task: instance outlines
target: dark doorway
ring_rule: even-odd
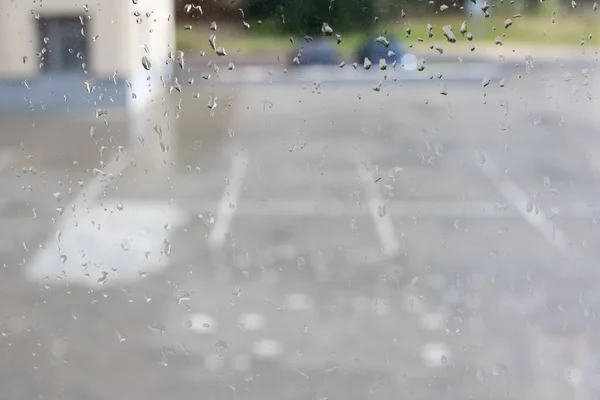
[[[40,18],[38,24],[38,28],[40,44],[40,67],[43,73],[84,72],[87,70],[88,60],[87,21],[82,17],[74,16],[76,17],[58,17]]]

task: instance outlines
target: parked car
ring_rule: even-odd
[[[289,62],[295,66],[312,65],[336,65],[340,63],[341,59],[340,53],[337,47],[336,41],[334,39],[325,37],[316,39],[308,38],[303,38],[302,40],[290,55]]]
[[[416,57],[412,54],[406,52],[400,42],[393,39],[390,40],[383,37],[373,38],[366,41],[361,45],[356,53],[356,62],[363,64],[366,58],[375,66],[379,63],[381,59],[385,60],[387,65],[391,65],[395,62],[397,66],[402,66],[403,68],[411,70],[416,68]]]

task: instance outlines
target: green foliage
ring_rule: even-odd
[[[323,23],[327,23],[336,30],[353,29],[372,25],[375,16],[373,0],[248,0],[246,6],[248,17],[254,19],[276,19],[280,22],[276,25],[283,31],[294,34],[315,34],[319,32]]]

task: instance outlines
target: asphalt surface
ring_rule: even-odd
[[[0,226],[0,398],[13,399],[152,399],[201,397],[227,399],[543,398],[530,392],[535,375],[588,390],[596,377],[594,330],[597,304],[600,204],[599,79],[596,63],[575,63],[527,70],[493,63],[471,68],[461,79],[392,77],[391,71],[370,70],[371,77],[340,76],[337,67],[306,73],[306,80],[268,77],[287,73],[278,70],[245,86],[243,78],[220,82],[201,78],[202,70],[183,73],[155,109],[134,122],[144,130],[131,135],[129,124],[110,112],[98,118],[25,115],[2,119]],[[561,362],[550,356],[532,356],[531,325],[558,332],[565,326],[591,338],[585,363]],[[450,65],[448,75],[460,76],[461,65]],[[548,296],[555,306],[542,307]]]

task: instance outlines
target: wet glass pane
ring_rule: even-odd
[[[596,0],[481,0],[450,2],[443,0],[87,0],[0,0],[0,399],[161,399],[170,398],[325,400],[330,399],[592,399],[598,397],[598,338],[600,219],[599,61],[600,13]]]

